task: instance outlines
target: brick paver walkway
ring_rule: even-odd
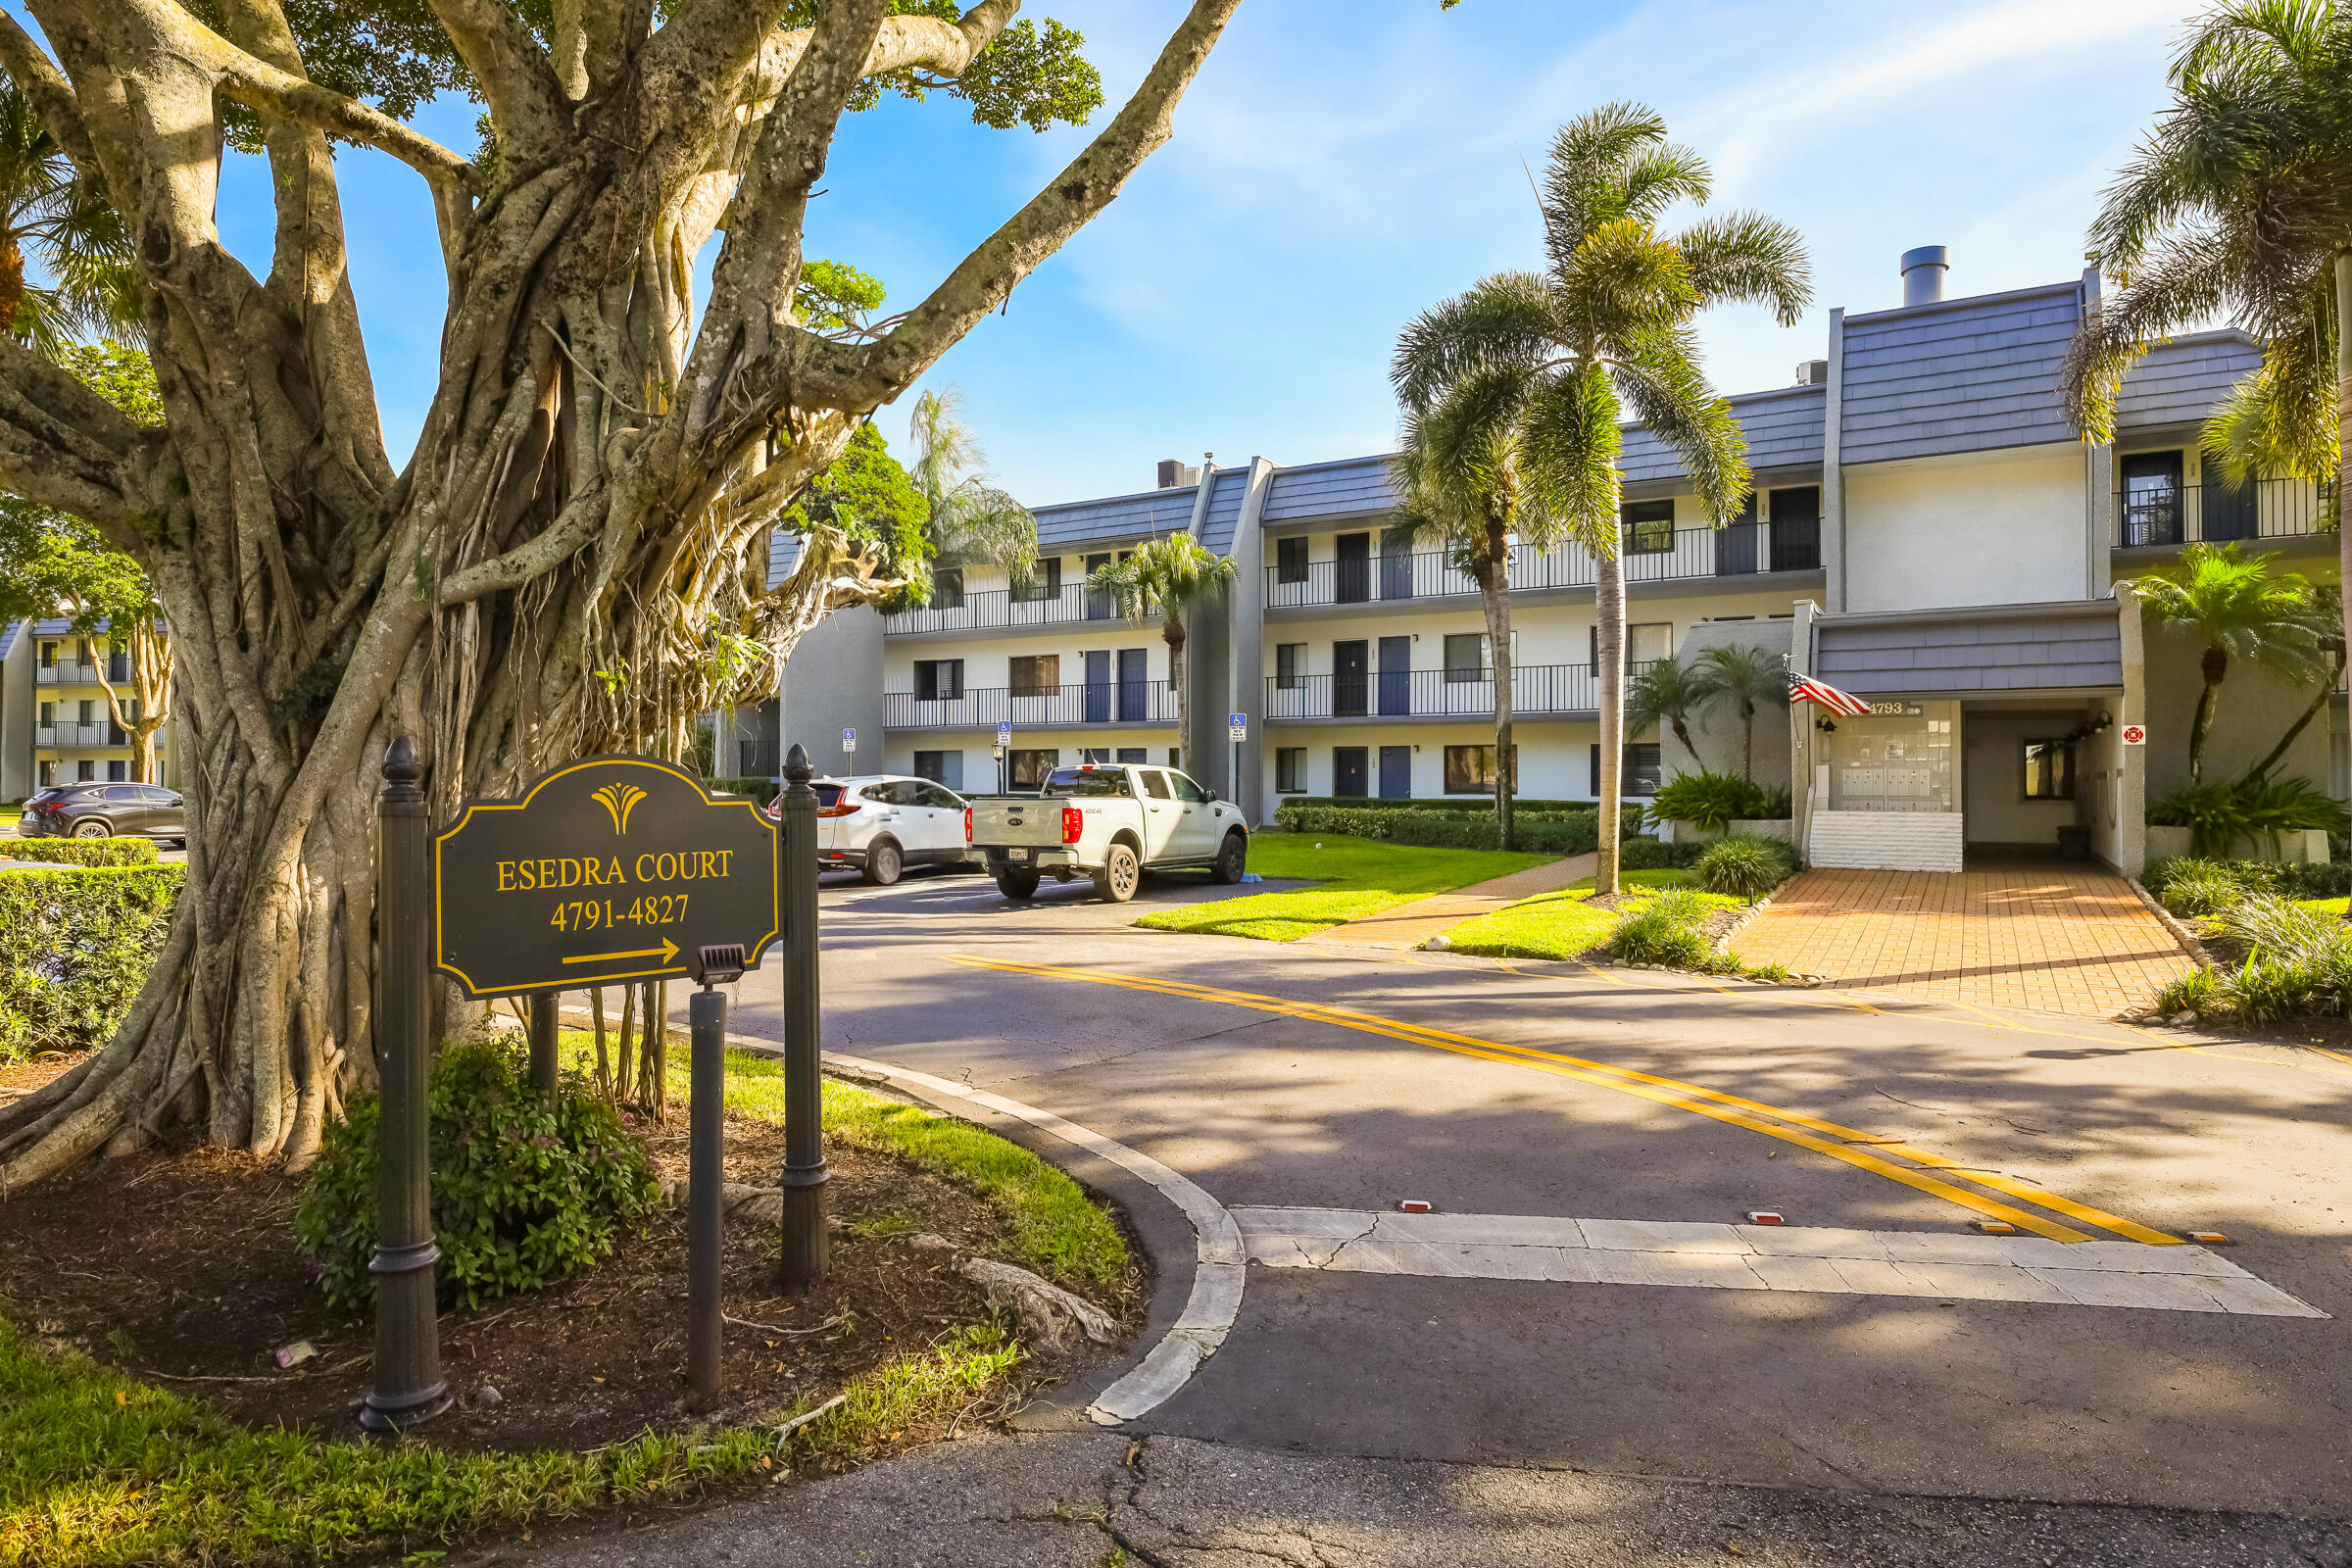
[[[1596,873],[1596,855],[1589,853],[1553,860],[1497,878],[1418,900],[1318,932],[1312,940],[1408,950],[1467,918],[1482,915],[1523,900],[1567,887]]]
[[[2172,938],[2118,875],[2082,866],[2026,864],[1954,873],[1815,869],[1792,878],[1732,945],[1751,964],[1778,961],[1796,973],[1820,975],[1842,987],[1881,989],[1925,999],[2105,1017],[2143,1005],[2160,986],[2191,967]]]

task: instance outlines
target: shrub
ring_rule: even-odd
[[[569,1072],[552,1100],[528,1087],[524,1053],[512,1042],[447,1045],[433,1063],[428,1103],[433,1233],[443,1253],[438,1277],[444,1298],[476,1305],[485,1298],[544,1288],[610,1254],[619,1231],[643,1219],[657,1200],[658,1183],[642,1144],[625,1130],[615,1109],[590,1093],[583,1077]],[[335,1306],[358,1311],[372,1302],[374,1285],[368,1266],[377,1238],[377,1098],[354,1096],[344,1120],[330,1127],[298,1207],[295,1232],[302,1248],[324,1264],[319,1284]]]
[[[702,779],[702,785],[707,793],[744,796],[764,804],[779,793],[779,786],[766,776],[720,776]]]
[[[179,864],[136,867],[68,867],[52,870],[0,871],[0,1062],[39,1053],[91,1049],[105,1042],[127,1011],[165,941],[186,871]]]
[[[1794,871],[1794,856],[1789,846],[1776,839],[1744,834],[1730,836],[1706,847],[1692,865],[1698,885],[1709,892],[1742,898],[1752,905]]]
[[[1277,814],[1277,824],[1291,832],[1359,837],[1402,845],[1472,850],[1496,849],[1499,829],[1492,813],[1302,806],[1286,802]],[[1597,812],[1588,810],[1567,812],[1513,812],[1516,848],[1533,853],[1577,854],[1592,851],[1597,841]]]
[[[2352,931],[2340,921],[2268,894],[2242,894],[2217,911],[2218,943],[2243,956],[2233,974],[2205,969],[2171,983],[2159,993],[2153,1004],[2159,1012],[2188,1012],[2204,1018],[2230,1014],[2259,1025],[2301,1014],[2344,1015],[2352,1009]]]
[[[150,866],[160,863],[155,844],[146,838],[44,839],[22,839],[0,846],[0,859],[110,867]]]
[[[1791,814],[1790,796],[1787,789],[1768,790],[1740,775],[1701,770],[1678,774],[1660,787],[1650,802],[1648,814],[1654,819],[1687,823],[1705,832],[1722,832],[1735,819],[1786,819]]]
[[[1620,852],[1620,869],[1688,869],[1693,867],[1708,846],[1698,842],[1669,843],[1648,837],[1637,837],[1624,840]]]
[[[1321,797],[1301,795],[1278,796],[1278,810],[1291,808],[1335,808],[1347,809],[1436,811],[1459,813],[1494,813],[1494,803],[1492,797]],[[1514,813],[1523,817],[1528,813],[1594,812],[1595,802],[1514,797]]]
[[[1620,919],[1611,935],[1610,948],[1620,961],[1688,969],[1711,970],[1737,966],[1718,956],[1696,927],[1710,912],[1708,905],[1688,889],[1660,893],[1642,908]]]
[[[2185,918],[2217,914],[2225,905],[2247,896],[2273,896],[2289,899],[2341,897],[2352,891],[2352,867],[2334,862],[2293,863],[2222,860],[2178,858],[2153,860],[2143,870],[2142,881],[2169,911]]]
[[[2276,854],[2280,834],[2318,829],[2333,836],[2347,831],[2346,809],[2300,778],[2259,782],[2210,783],[2183,787],[2150,805],[2145,818],[2150,825],[2190,827],[2193,848],[2199,857],[2221,857],[2243,844],[2268,843]]]

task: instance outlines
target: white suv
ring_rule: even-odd
[[[972,858],[964,834],[965,800],[943,786],[929,780],[893,774],[811,781],[818,800],[818,869],[859,868],[868,884],[886,887],[898,881],[904,867],[913,865],[964,866]],[[766,808],[771,819],[781,820],[781,794]]]

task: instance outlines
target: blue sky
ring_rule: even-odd
[[[1177,116],[1175,134],[1111,207],[941,363],[924,384],[956,384],[1004,485],[1031,505],[1149,488],[1159,457],[1304,463],[1389,450],[1396,425],[1385,367],[1396,330],[1413,313],[1496,270],[1536,263],[1538,232],[1527,175],[1560,120],[1614,97],[1646,101],[1715,165],[1718,205],[1752,207],[1796,224],[1811,246],[1818,303],[1796,328],[1780,329],[1761,309],[1721,310],[1701,325],[1713,378],[1728,393],[1788,384],[1797,362],[1823,354],[1829,307],[1870,311],[1898,302],[1897,254],[1921,243],[1951,246],[1950,293],[1989,292],[2077,275],[2096,196],[2163,101],[2163,72],[2191,0],[1584,4],[1569,0],[1471,0],[1443,13],[1435,0],[1249,0]],[[888,104],[847,125],[811,219],[809,253],[857,263],[889,284],[892,309],[906,307],[1082,146],[1088,130],[985,131],[949,99]],[[429,399],[442,308],[441,271],[421,183],[378,155],[345,161],[353,261],[390,444],[405,454]],[[1027,9],[1081,28],[1115,104],[1146,69],[1182,6],[1175,0],[1031,0]],[[257,263],[268,258],[268,184],[259,161],[234,158],[221,196],[223,239]],[[471,147],[472,104],[430,108],[425,123],[456,146]],[[877,416],[885,436],[902,441],[910,398]]]

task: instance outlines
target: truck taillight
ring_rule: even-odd
[[[963,820],[964,836],[967,846],[974,841],[973,810],[968,806],[963,812]]]
[[[1083,830],[1083,814],[1080,808],[1071,806],[1063,808],[1061,814],[1061,838],[1064,845],[1073,845],[1079,843]]]

